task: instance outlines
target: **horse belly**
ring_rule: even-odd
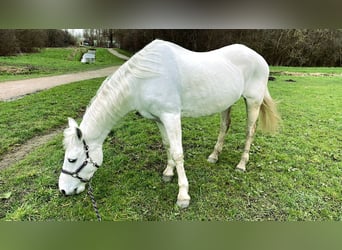
[[[183,117],[196,117],[208,115],[224,111],[225,110],[236,102],[241,96],[243,89],[243,84],[242,80],[238,77],[216,74],[208,79],[204,79],[207,77],[194,77],[186,83],[183,87],[181,102],[182,102],[181,112]]]

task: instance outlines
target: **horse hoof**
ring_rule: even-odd
[[[182,209],[184,209],[188,207],[190,203],[190,199],[185,199],[187,200],[177,200],[177,206],[181,208]]]
[[[237,167],[236,166],[236,171],[239,172],[243,173],[247,170],[245,168]]]
[[[169,176],[163,175],[162,178],[164,182],[171,182],[171,179],[172,181],[173,176]]]
[[[214,163],[213,164],[217,162],[219,160],[215,158],[210,157],[206,160],[210,163]]]

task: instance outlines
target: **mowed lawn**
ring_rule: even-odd
[[[175,204],[178,190],[177,177],[170,183],[163,183],[161,175],[166,163],[166,153],[162,145],[158,129],[155,123],[139,116],[132,112],[113,128],[104,144],[104,164],[96,173],[92,182],[100,213],[103,219],[109,221],[143,221],[148,220],[167,221],[171,220],[262,221],[266,220],[281,221],[310,221],[341,220],[342,216],[340,211],[342,200],[341,156],[342,124],[341,104],[342,96],[342,77],[314,76],[287,76],[275,74],[276,80],[269,82],[269,88],[273,97],[279,101],[279,108],[283,121],[281,132],[276,135],[266,135],[258,131],[252,146],[250,160],[245,173],[236,172],[235,167],[241,156],[245,139],[245,108],[242,99],[232,109],[232,123],[223,152],[217,164],[210,164],[206,160],[212,150],[217,138],[219,126],[219,115],[215,115],[196,119],[183,118],[183,142],[185,154],[185,166],[190,186],[191,203],[187,209],[180,209]],[[0,170],[0,220],[69,221],[84,221],[97,220],[90,199],[85,193],[70,197],[59,195],[57,183],[61,168],[64,154],[61,134],[32,152],[23,160],[10,167]],[[8,103],[0,103],[0,108],[7,116],[0,115],[1,123],[0,132],[6,139],[0,139],[1,151],[0,156],[37,134],[43,134],[54,128],[67,125],[67,116],[81,117],[87,104],[95,93],[103,79],[96,79],[58,87]],[[320,72],[320,69],[311,69],[311,72]]]
[[[4,81],[15,80],[37,77],[69,73],[97,69],[108,66],[119,65],[123,63],[123,60],[114,56],[104,48],[96,48],[96,59],[95,63],[89,64],[82,64],[80,61],[84,52],[85,53],[89,49],[82,47],[71,47],[69,48],[44,48],[38,53],[32,53],[15,56],[0,57],[0,83]]]

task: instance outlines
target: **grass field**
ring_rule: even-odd
[[[97,48],[96,53],[96,62],[92,64],[84,64],[80,63],[81,58],[83,53],[88,50],[85,48],[71,47],[73,48],[47,48],[43,49],[38,53],[26,54],[19,56],[0,57],[0,81],[16,80],[28,78],[68,73],[101,68],[108,66],[119,65],[123,63],[123,60],[116,57],[111,54],[105,48]]]
[[[271,73],[275,74],[276,75],[282,72],[287,72],[306,73],[315,73],[328,74],[332,74],[341,75],[342,73],[342,67],[321,67],[317,68],[307,67],[294,67],[280,66],[272,67],[271,65],[270,69]]]
[[[44,134],[65,124],[66,117],[71,116],[79,116],[84,112],[87,105],[104,78],[75,83],[41,92],[33,95],[29,95],[19,100],[10,102],[0,102],[0,134],[2,135],[0,139],[0,156],[12,149],[16,145],[21,144],[34,136]]]
[[[93,185],[100,212],[104,220],[156,220],[160,221],[177,220],[211,220],[226,221],[237,220],[248,221],[271,220],[283,221],[342,220],[340,209],[342,198],[341,160],[342,122],[341,106],[342,94],[342,77],[304,76],[290,76],[276,75],[276,80],[268,82],[272,97],[280,101],[279,109],[283,119],[282,129],[277,136],[265,135],[258,131],[252,146],[250,159],[246,173],[235,172],[235,166],[239,161],[245,138],[245,113],[243,100],[234,105],[232,112],[232,125],[222,154],[218,163],[214,165],[207,163],[206,159],[215,144],[219,126],[219,115],[215,115],[196,119],[183,118],[183,142],[185,154],[185,166],[190,186],[190,194],[192,198],[189,208],[182,210],[175,205],[178,188],[176,178],[170,183],[164,183],[160,177],[166,163],[166,157],[157,126],[152,122],[131,113],[115,126],[104,144],[104,163],[93,179]],[[71,221],[97,220],[90,201],[85,193],[71,197],[64,197],[59,194],[57,182],[63,160],[62,133],[55,138],[32,152],[23,160],[10,167],[0,171],[0,220]],[[89,101],[100,85],[102,79],[96,79],[58,87],[12,102],[0,103],[0,134],[0,156],[35,135],[46,133],[52,129],[66,125],[68,116],[80,117]],[[310,72],[320,72],[320,69],[310,69]],[[281,69],[271,68],[277,72]]]

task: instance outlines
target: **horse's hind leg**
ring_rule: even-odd
[[[222,112],[221,115],[221,119],[220,130],[217,142],[214,148],[214,150],[210,155],[208,158],[208,162],[212,163],[216,163],[218,160],[219,155],[221,152],[223,148],[224,140],[225,136],[227,133],[229,129],[231,121],[230,114],[231,108],[228,108],[228,109]]]
[[[163,179],[166,183],[167,182],[171,181],[173,176],[174,176],[174,169],[176,165],[174,161],[171,156],[170,151],[170,145],[168,137],[164,126],[161,122],[157,122],[157,124],[161,134],[163,143],[167,151],[167,166],[163,172]]]
[[[241,171],[245,171],[246,169],[246,165],[249,159],[249,154],[250,148],[252,143],[256,128],[256,122],[259,114],[260,108],[260,103],[252,99],[245,99],[246,104],[247,116],[247,123],[246,140],[243,154],[239,163],[236,168]]]

